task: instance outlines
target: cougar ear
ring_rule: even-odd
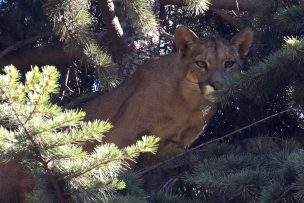
[[[239,50],[242,55],[246,55],[247,54],[250,47],[254,39],[254,31],[250,28],[246,28],[244,29],[234,36],[231,40],[232,43],[238,46]]]
[[[178,25],[175,31],[174,36],[174,43],[176,47],[179,51],[183,51],[192,43],[198,40],[198,38],[196,34],[187,27],[183,25]]]

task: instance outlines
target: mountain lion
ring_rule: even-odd
[[[83,110],[87,113],[86,120],[92,120],[97,119],[108,120],[114,125],[113,129],[105,135],[105,141],[114,143],[120,147],[124,147],[128,145],[133,144],[143,135],[148,134],[159,136],[161,140],[159,145],[158,154],[165,154],[179,148],[183,149],[189,146],[202,132],[208,121],[216,111],[216,104],[210,104],[210,107],[202,110],[200,105],[207,102],[206,95],[211,92],[218,89],[225,80],[234,73],[239,72],[242,64],[241,59],[247,52],[253,41],[253,31],[247,28],[236,35],[229,41],[222,39],[208,38],[199,40],[196,34],[186,27],[181,25],[176,28],[174,35],[174,43],[177,49],[177,52],[151,59],[146,62],[134,73],[132,77],[119,87],[111,92],[104,94],[85,104]],[[87,144],[86,149],[90,151],[94,148],[94,144]]]
[[[140,67],[129,80],[116,89],[89,102],[82,108],[87,112],[86,120],[108,119],[115,127],[105,136],[105,142],[112,142],[121,147],[135,143],[143,134],[153,134],[161,138],[158,154],[164,154],[179,148],[183,149],[188,146],[199,136],[216,109],[216,104],[210,104],[209,108],[201,110],[201,104],[206,102],[206,95],[219,88],[226,78],[238,71],[241,66],[241,58],[245,55],[253,40],[253,30],[245,29],[228,41],[223,39],[215,39],[211,38],[199,40],[195,33],[184,26],[178,26],[173,39],[178,52],[149,60]],[[32,184],[31,175],[16,161],[0,164],[0,202],[24,202],[26,192],[31,190]],[[84,148],[89,151],[93,151],[94,143],[88,143]]]

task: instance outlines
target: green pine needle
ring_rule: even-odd
[[[113,127],[110,123],[102,121],[83,122],[86,113],[76,110],[70,110],[62,111],[60,107],[50,103],[50,95],[58,92],[58,82],[59,74],[55,67],[51,66],[43,67],[41,72],[37,66],[26,74],[26,82],[20,83],[20,74],[14,66],[8,66],[4,68],[5,74],[0,75],[0,94],[1,92],[0,114],[0,162],[5,162],[11,159],[22,160],[21,164],[31,171],[35,184],[33,191],[28,195],[28,202],[58,202],[59,194],[63,197],[69,199],[77,199],[81,201],[89,199],[96,202],[104,201],[112,195],[115,190],[119,190],[125,188],[125,183],[117,178],[121,172],[125,170],[128,164],[128,160],[134,160],[138,157],[140,153],[147,152],[155,153],[159,139],[154,137],[145,137],[132,146],[126,148],[131,150],[119,149],[116,145],[104,143],[97,146],[91,154],[83,149],[84,144],[91,141],[101,143],[103,136]],[[59,192],[54,193],[55,186],[61,188]]]
[[[258,102],[262,99],[276,90],[276,89],[286,87],[289,85],[293,85],[293,83],[299,79],[299,73],[303,75],[304,55],[304,39],[288,38],[286,40],[286,44],[279,50],[270,55],[268,58],[260,62],[244,74],[236,75],[225,82],[224,86],[219,90],[210,95],[210,96],[213,101],[220,102],[224,105],[229,103],[229,98],[233,96],[237,97],[241,95],[248,97]]]
[[[195,15],[199,15],[205,13],[209,8],[211,4],[209,0],[187,0],[187,4],[186,9],[187,11],[194,14]]]
[[[157,25],[157,21],[155,16],[153,13],[152,8],[149,1],[143,0],[124,0],[126,11],[129,15],[129,16],[134,23],[136,25],[146,34],[151,31],[155,30]]]

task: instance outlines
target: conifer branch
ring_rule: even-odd
[[[34,151],[35,152],[37,161],[39,161],[43,166],[43,167],[47,173],[51,181],[51,182],[55,189],[57,197],[58,198],[60,203],[64,203],[64,199],[62,195],[62,192],[59,185],[58,181],[54,175],[52,171],[48,166],[48,162],[50,161],[44,160],[44,159],[41,152],[39,145],[35,142],[33,138],[25,128],[26,135],[28,140],[29,139],[33,145]]]
[[[1,150],[0,162],[10,159],[17,159],[22,155],[22,161],[19,165],[26,165],[31,170],[30,183],[36,182],[35,187],[28,197],[30,202],[38,202],[47,193],[58,202],[62,203],[72,196],[94,189],[99,188],[93,196],[103,199],[108,195],[111,190],[120,189],[125,188],[125,183],[117,179],[118,175],[127,165],[127,160],[133,160],[138,157],[141,152],[154,152],[158,139],[151,137],[145,137],[135,145],[121,150],[113,144],[104,144],[97,147],[94,153],[90,155],[83,150],[81,145],[86,142],[93,140],[101,141],[102,135],[111,127],[107,122],[81,123],[85,113],[70,110],[64,112],[57,106],[49,103],[50,98],[49,94],[57,92],[58,87],[57,80],[59,75],[55,68],[50,66],[44,69],[42,73],[36,67],[26,75],[26,79],[25,84],[20,83],[20,75],[16,68],[9,66],[4,69],[5,75],[0,75],[0,98],[1,102],[0,119],[4,126],[0,128]],[[84,199],[93,194],[88,193],[76,198]],[[7,181],[12,181],[16,182],[14,178],[19,177],[9,177]],[[70,191],[76,191],[71,196],[67,196]],[[12,128],[10,123],[14,123],[14,128]],[[46,185],[50,182],[51,188]],[[0,181],[4,180],[0,175]],[[6,126],[7,120],[10,122]],[[106,164],[106,168],[101,166]],[[60,186],[64,183],[64,187]],[[50,192],[50,189],[55,191]]]
[[[134,24],[136,25],[146,34],[151,31],[155,30],[157,25],[157,21],[155,15],[153,14],[152,7],[149,1],[143,0],[123,0],[126,10]]]
[[[58,197],[60,203],[64,203],[64,200],[61,193],[61,190],[55,177],[52,172],[48,166],[48,161],[43,158],[41,150],[39,146],[35,141],[33,137],[25,125],[25,124],[19,116],[17,112],[14,108],[10,109],[12,110],[15,118],[18,121],[18,125],[21,126],[24,131],[26,138],[30,141],[33,146],[33,148],[35,155],[36,160],[40,162],[47,173],[55,189],[57,197]],[[0,87],[2,93],[5,94],[6,94],[7,101],[8,104],[13,107],[13,101],[10,97],[2,87]]]
[[[274,203],[280,203],[282,199],[283,198],[289,193],[293,190],[295,189],[293,185],[291,186],[288,188],[286,188],[288,189],[284,191],[277,199],[272,202]]]
[[[143,135],[142,140],[138,140],[135,144],[130,146],[123,149],[121,154],[115,156],[119,158],[113,158],[111,159],[110,157],[107,159],[104,157],[102,161],[98,160],[94,160],[97,162],[83,170],[82,168],[81,170],[70,175],[68,175],[61,178],[63,179],[69,179],[76,178],[85,174],[97,168],[100,168],[100,166],[106,165],[111,162],[127,160],[126,159],[132,160],[140,155],[141,152],[150,152],[154,153],[157,149],[156,146],[159,142],[159,138],[157,138],[144,136]],[[108,155],[111,156],[111,154]]]
[[[112,189],[109,187],[107,187],[103,185],[98,185],[92,188],[82,189],[84,190],[79,190],[68,192],[64,192],[63,195],[67,197],[73,196],[80,193],[85,193],[89,191],[100,189],[106,190],[108,189]]]
[[[303,22],[304,18],[304,6],[302,6],[294,5],[294,6],[287,8],[281,9],[275,14],[274,19],[276,24],[280,27],[280,31],[296,32],[299,31],[304,30],[303,28],[304,24]]]
[[[47,91],[47,87],[48,89],[49,85],[48,83],[44,83],[43,85],[42,83],[42,88],[40,93],[36,99],[36,100],[33,105],[33,108],[31,112],[29,112],[28,116],[25,120],[23,124],[24,125],[26,125],[28,121],[32,118],[32,116],[35,112],[38,106],[39,102],[42,97],[45,91],[46,93]],[[49,78],[47,78],[46,81],[49,81]],[[24,88],[26,89],[26,85]]]
[[[186,8],[189,12],[195,14],[193,15],[198,15],[202,14],[209,9],[210,4],[211,6],[210,0],[186,0]]]
[[[75,118],[70,118],[72,119],[66,120],[63,122],[57,123],[52,126],[49,128],[44,129],[41,131],[36,132],[34,135],[38,135],[43,133],[46,132],[53,131],[57,129],[61,129],[70,125],[72,121],[73,123],[74,119]]]
[[[121,161],[125,159],[127,157],[120,157],[120,158],[104,160],[100,162],[96,162],[96,163],[88,167],[84,170],[82,169],[79,171],[70,175],[64,176],[58,179],[61,180],[67,180],[71,179],[76,178],[85,174],[95,169],[108,164],[112,162],[119,161]]]
[[[99,67],[107,67],[112,63],[111,58],[99,45],[90,30],[90,27],[92,27],[92,17],[88,10],[89,8],[89,0],[58,0],[54,1],[50,0],[45,4],[46,12],[47,16],[48,15],[54,26],[53,28],[56,34],[60,37],[61,41],[65,42],[66,47],[65,47],[67,51],[72,53],[81,49],[89,62]],[[105,60],[101,60],[95,57],[100,57]],[[89,49],[90,47],[94,47],[94,49]]]

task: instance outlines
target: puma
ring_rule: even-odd
[[[216,110],[216,104],[209,104],[209,107],[202,110],[200,105],[207,102],[206,95],[219,88],[224,81],[236,72],[239,72],[242,64],[241,58],[246,55],[248,50],[252,43],[254,34],[252,30],[247,28],[236,35],[230,40],[210,38],[199,40],[196,34],[185,26],[177,26],[174,35],[174,43],[178,52],[151,59],[143,64],[133,75],[133,76],[122,85],[113,91],[100,96],[89,102],[84,105],[83,109],[87,114],[85,119],[90,120],[99,119],[108,120],[115,126],[105,137],[105,142],[112,142],[121,147],[133,144],[143,135],[148,134],[160,137],[160,142],[158,154],[162,155],[180,148],[183,149],[189,146],[202,132],[208,121],[214,114]],[[85,146],[87,150],[93,150],[94,144]]]
[[[110,121],[115,127],[106,135],[105,142],[112,142],[121,147],[135,143],[143,134],[153,134],[161,138],[159,149],[160,155],[182,148],[188,147],[200,134],[216,110],[216,104],[209,103],[209,108],[201,110],[201,104],[207,102],[206,95],[211,92],[218,89],[224,81],[239,70],[242,64],[241,59],[245,55],[253,40],[253,32],[250,28],[240,32],[229,41],[222,39],[205,39],[199,40],[195,33],[184,26],[178,26],[174,35],[174,42],[178,52],[149,60],[140,67],[129,80],[116,89],[85,104],[83,108],[87,113],[86,120],[102,119]],[[24,202],[25,194],[31,191],[33,181],[28,173],[17,160],[0,164],[0,202]],[[95,143],[87,143],[84,148],[89,151],[93,150]]]

